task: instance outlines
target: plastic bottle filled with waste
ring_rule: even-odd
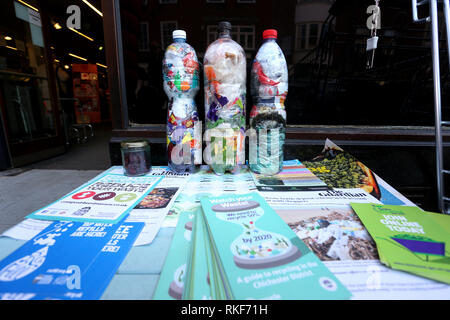
[[[205,110],[206,124],[205,139],[211,141],[205,150],[205,156],[211,158],[206,160],[216,174],[222,174],[228,171],[236,174],[245,162],[245,117],[246,95],[246,57],[243,48],[231,38],[231,23],[222,21],[218,26],[219,38],[208,46],[204,59],[205,95]]]
[[[286,117],[286,113],[284,104],[288,91],[288,73],[287,64],[283,52],[276,42],[277,38],[277,31],[273,29],[268,29],[263,32],[263,42],[257,53],[252,66],[251,75],[251,90],[254,103],[250,115],[250,128],[256,131],[257,144],[254,148],[255,144],[250,144],[249,157],[249,167],[253,172],[265,175],[272,175],[276,174],[282,170],[283,160],[283,148],[285,139]]]
[[[186,41],[186,32],[182,30],[175,30],[173,33],[173,43],[168,46],[165,53],[163,61],[163,80],[164,90],[168,97],[167,140],[167,146],[168,164],[171,169],[176,172],[194,172],[196,164],[201,164],[202,160],[201,127],[194,98],[199,89],[199,64],[195,50]]]

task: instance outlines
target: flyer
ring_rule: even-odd
[[[381,193],[379,185],[375,175],[370,169],[352,155],[348,153],[328,139],[326,139],[324,148],[320,154],[312,159],[307,161],[301,161],[305,166],[320,179],[324,182],[331,188],[361,188],[379,200],[381,197]]]
[[[329,189],[326,183],[321,180],[314,174],[303,164],[298,160],[292,160],[288,161],[283,161],[283,170],[277,174],[270,176],[266,176],[261,174],[251,173],[258,191],[312,191],[325,190]]]
[[[143,223],[119,223],[115,224],[84,222],[62,222],[54,222],[40,233],[0,262],[0,298],[8,299],[99,299],[121,263],[125,257],[143,226]]]
[[[255,193],[204,198],[201,199],[204,217],[208,227],[208,235],[215,251],[219,268],[223,273],[226,279],[225,284],[229,286],[233,299],[347,299],[352,295],[341,283],[291,230],[259,194]],[[309,288],[304,290],[298,288]]]
[[[381,261],[389,267],[408,272],[439,281],[450,284],[450,252],[449,248],[450,242],[450,233],[436,221],[435,217],[414,207],[387,205],[352,203],[352,207],[376,242]],[[450,217],[443,215],[443,220],[445,226],[450,225]]]
[[[190,175],[189,173],[177,173],[172,171],[166,166],[154,166],[148,176],[159,176],[163,177],[156,187],[137,204],[129,214],[126,220],[128,222],[144,222],[145,224],[144,228],[135,243],[134,246],[146,245],[151,243],[161,228],[169,211],[172,207],[176,199],[183,189],[189,179]],[[123,170],[121,166],[119,170]]]
[[[163,178],[159,176],[148,176],[130,177],[108,172],[105,173],[53,203],[28,215],[27,218],[50,220],[56,220],[85,221],[94,222],[117,223],[135,207],[160,181]]]

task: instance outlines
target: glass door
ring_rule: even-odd
[[[0,15],[0,109],[2,113],[12,160],[14,166],[18,166],[57,154],[64,152],[64,142],[62,138],[58,111],[55,100],[52,95],[53,90],[49,72],[52,63],[47,63],[42,19],[40,10],[35,0],[19,1],[8,0],[3,3]]]

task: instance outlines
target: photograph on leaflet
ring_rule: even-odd
[[[375,243],[357,216],[351,208],[319,208],[315,209],[300,209],[293,212],[279,211],[278,213],[296,234],[322,261],[351,260],[359,260],[378,259],[377,249]]]

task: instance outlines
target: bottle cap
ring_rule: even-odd
[[[263,32],[263,39],[268,39],[270,38],[277,39],[277,30],[273,29],[268,29]]]
[[[178,39],[176,38],[180,39],[178,38],[186,39],[186,32],[183,30],[174,30],[172,34],[173,39]]]
[[[232,23],[225,21],[221,21],[223,22],[219,22],[218,27],[219,32],[225,31],[226,30],[230,30],[232,29],[231,24]]]

